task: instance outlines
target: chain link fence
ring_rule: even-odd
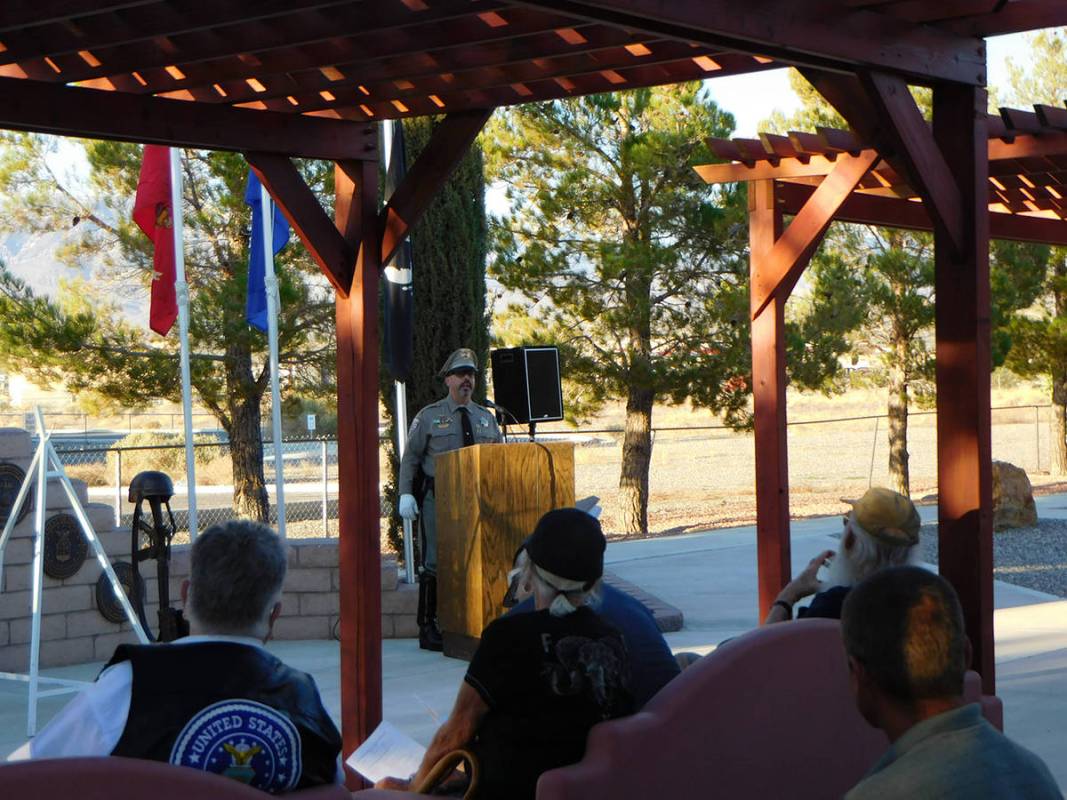
[[[128,500],[128,484],[137,473],[147,470],[159,470],[171,476],[176,488],[171,503],[178,531],[188,530],[188,493],[186,483],[185,449],[183,444],[94,447],[59,444],[56,450],[69,476],[87,482],[91,501],[112,505],[116,527],[130,526],[133,506]],[[303,438],[284,441],[281,445],[285,486],[287,535],[300,537],[337,535],[337,441],[329,438]],[[199,529],[234,518],[232,462],[229,443],[225,441],[204,442],[197,433],[194,448],[196,476],[195,496]],[[277,509],[275,501],[275,461],[272,441],[264,441],[264,476],[270,502],[271,523],[277,524]]]
[[[754,518],[755,458],[753,436],[716,425],[655,428],[651,461],[649,517],[650,529],[660,533],[751,522]],[[869,485],[890,485],[888,466],[888,428],[884,414],[849,418],[790,422],[787,430],[791,509],[795,516],[830,513],[841,497],[858,497]],[[139,471],[157,468],[173,477],[177,491],[172,503],[180,530],[186,527],[185,455],[183,444],[134,446],[82,446],[76,438],[55,442],[69,475],[87,481],[91,500],[112,505],[117,526],[128,527],[132,508],[127,499],[129,481]],[[337,439],[311,437],[287,439],[283,445],[287,534],[292,537],[337,536]],[[607,531],[624,530],[620,482],[622,431],[618,429],[578,429],[543,426],[536,438],[575,441],[576,496],[598,495],[604,508],[603,522]],[[1023,467],[1037,484],[1048,471],[1050,458],[1050,407],[1034,405],[992,409],[992,457]],[[196,498],[200,529],[233,517],[232,466],[228,443],[216,433],[201,433],[196,435]],[[909,415],[909,463],[912,496],[919,499],[936,492],[936,412],[915,411]],[[264,442],[265,479],[271,502],[272,522],[276,522],[274,496],[275,468],[272,444]]]

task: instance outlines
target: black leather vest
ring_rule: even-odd
[[[224,641],[187,644],[119,645],[108,665],[130,660],[133,677],[131,703],[127,723],[112,755],[161,761],[219,773],[274,793],[333,783],[342,739],[324,708],[312,677],[289,667],[270,654],[254,646]]]

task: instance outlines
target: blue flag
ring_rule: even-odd
[[[248,289],[246,309],[246,317],[249,324],[263,332],[268,331],[268,307],[266,294],[262,210],[260,189],[261,184],[254,172],[250,169],[245,197],[245,202],[252,208],[252,223],[248,272]],[[278,207],[272,203],[274,220],[273,231],[273,251],[275,255],[287,244],[290,236],[290,229],[286,219]]]

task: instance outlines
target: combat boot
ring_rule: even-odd
[[[420,576],[417,621],[419,629],[419,645],[421,649],[438,652],[443,651],[443,643],[442,636],[437,623],[436,612],[437,603],[436,576],[424,573]]]

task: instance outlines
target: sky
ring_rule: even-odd
[[[799,101],[789,85],[788,70],[783,69],[756,73],[711,79],[705,82],[715,102],[733,114],[737,125],[734,136],[748,138],[756,137],[760,122],[777,110],[788,116],[798,108]],[[987,38],[988,85],[993,86],[1007,86],[1007,61],[1011,59],[1026,62],[1027,34],[1014,35]]]

